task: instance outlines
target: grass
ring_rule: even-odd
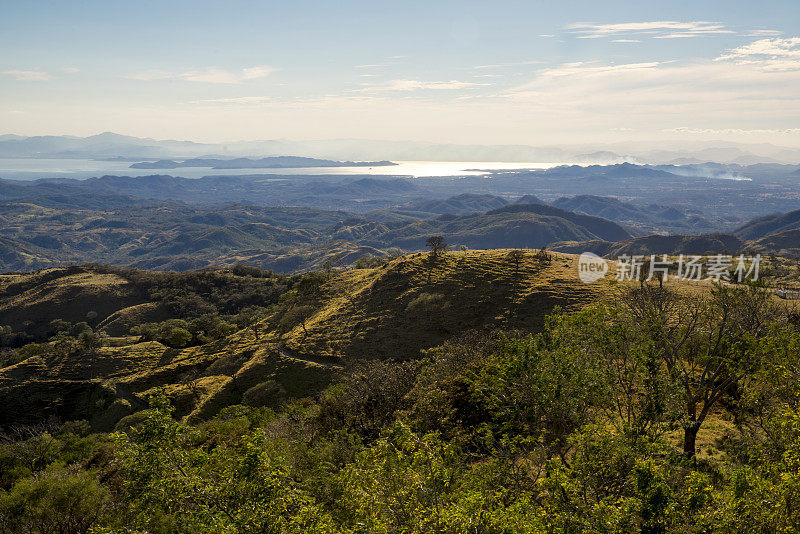
[[[578,281],[576,257],[556,253],[550,265],[540,265],[531,250],[523,260],[516,275],[512,262],[506,258],[508,250],[481,251],[453,252],[430,264],[429,255],[420,253],[399,258],[374,269],[358,269],[342,273],[323,286],[322,306],[306,323],[307,336],[300,325],[284,336],[283,341],[293,352],[335,359],[382,358],[404,359],[417,356],[420,350],[437,345],[452,335],[469,330],[513,329],[534,330],[541,326],[545,317],[558,306],[568,311],[576,309],[603,298],[614,286],[607,280],[588,285]],[[423,294],[441,296],[436,305],[424,310],[413,311],[408,305]]]

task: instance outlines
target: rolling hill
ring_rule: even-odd
[[[736,236],[729,234],[706,234],[704,235],[654,235],[630,239],[613,243],[607,241],[597,240],[585,242],[566,242],[553,244],[550,249],[567,253],[579,254],[583,252],[591,252],[603,257],[614,258],[625,255],[676,254],[687,254],[700,255],[725,253],[732,254],[750,246],[746,242]]]
[[[356,261],[360,255],[380,255],[392,247],[408,251],[422,250],[429,235],[443,235],[449,244],[478,248],[538,248],[557,241],[601,239],[611,241],[629,238],[631,234],[617,223],[544,205],[507,205],[501,197],[464,195],[414,206],[416,216],[398,219],[383,212],[360,215],[340,210],[322,210],[313,208],[265,207],[241,204],[230,204],[206,207],[139,199],[127,196],[109,195],[87,198],[83,194],[72,196],[42,196],[0,204],[0,222],[5,230],[0,242],[0,271],[27,271],[76,263],[97,262],[148,269],[186,270],[208,267],[223,267],[242,262],[285,272],[317,267],[328,257],[338,253],[343,261]],[[464,211],[462,215],[435,213],[442,210]],[[486,212],[474,211],[497,205],[502,207]]]
[[[800,209],[786,213],[769,215],[755,219],[735,230],[735,234],[745,239],[759,239],[770,235],[789,230],[800,228]]]
[[[342,364],[359,358],[402,359],[418,357],[420,351],[470,329],[517,328],[538,330],[545,315],[558,306],[568,310],[578,309],[613,289],[607,282],[588,285],[578,282],[575,257],[555,254],[550,263],[542,263],[529,253],[516,271],[505,250],[452,253],[432,263],[427,253],[401,257],[378,267],[341,272],[324,281],[313,298],[313,310],[303,326],[281,327],[287,308],[279,308],[261,321],[215,341],[179,350],[158,342],[120,336],[120,317],[130,322],[160,320],[153,299],[131,291],[131,282],[124,277],[87,266],[4,278],[0,302],[0,324],[13,317],[15,324],[35,317],[41,324],[53,317],[82,318],[88,310],[96,310],[96,330],[113,334],[104,347],[89,352],[46,349],[0,370],[0,425],[55,415],[64,419],[88,419],[96,429],[111,429],[124,418],[145,407],[146,394],[163,387],[178,405],[178,414],[190,420],[203,419],[232,404],[253,402],[272,405],[287,397],[302,397],[320,391]],[[264,288],[275,284],[266,279]],[[258,278],[246,283],[261,284]]]
[[[688,212],[680,208],[655,204],[641,206],[621,201],[615,198],[592,195],[580,195],[572,197],[562,197],[552,202],[553,205],[566,210],[604,218],[633,227],[639,231],[679,233],[693,232],[702,233],[707,232],[719,226],[719,223],[713,223],[704,217],[697,211]]]

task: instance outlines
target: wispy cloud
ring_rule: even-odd
[[[479,65],[472,67],[475,69],[490,69],[507,68],[511,67],[528,65],[541,64],[541,61],[535,61],[532,60],[528,61],[524,61],[504,63],[493,64]]]
[[[754,64],[705,60],[686,62],[648,62],[612,65],[595,62],[569,63],[539,71],[528,83],[501,92],[495,98],[514,101],[566,121],[611,120],[616,117],[626,117],[632,127],[642,125],[652,130],[654,120],[666,127],[684,126],[673,121],[688,117],[718,125],[735,120],[740,123],[761,123],[794,121],[800,119],[800,94],[795,90],[800,84],[800,70],[765,70]]]
[[[763,39],[735,48],[731,49],[716,59],[716,61],[733,61],[740,64],[750,64],[758,66],[763,69],[779,71],[786,70],[800,70],[800,37],[787,38]]]
[[[723,134],[800,134],[800,128],[772,129],[750,129],[728,128],[704,128],[678,127],[677,128],[663,129],[662,132],[677,133],[700,134],[712,134],[716,135]]]
[[[67,66],[68,67],[64,67],[60,68],[61,72],[68,73],[68,74],[80,72],[80,69],[75,67]]]
[[[187,103],[192,104],[234,104],[247,105],[260,104],[272,102],[272,98],[265,96],[245,96],[243,97],[222,98],[210,99],[205,99],[190,101]]]
[[[755,29],[747,32],[742,35],[749,37],[762,37],[777,36],[782,34],[783,32],[777,30],[761,29]]]
[[[694,37],[703,35],[726,34],[734,34],[733,30],[727,29],[722,23],[699,21],[682,22],[676,21],[652,21],[648,22],[633,22],[610,24],[578,23],[567,26],[568,30],[583,39],[610,37],[619,35],[644,34],[657,38],[675,38]]]
[[[615,39],[610,42],[617,43],[640,43],[641,41],[642,40],[634,39]]]
[[[446,81],[437,81],[433,82],[404,79],[397,79],[381,85],[371,85],[359,90],[365,92],[402,91],[429,90],[455,90],[485,85],[479,83],[454,80]]]
[[[604,65],[593,62],[574,62],[572,63],[565,63],[556,67],[541,70],[538,74],[542,77],[548,78],[577,76],[586,77],[617,73],[623,71],[629,72],[634,71],[653,70],[664,62],[645,62],[613,65]]]
[[[180,72],[176,72],[158,69],[150,69],[129,74],[125,78],[144,81],[163,80],[173,79],[191,82],[229,84],[237,84],[245,81],[263,78],[277,70],[273,67],[261,65],[242,69],[238,71],[231,71],[214,67]]]
[[[135,80],[146,81],[176,78],[177,75],[169,71],[158,69],[148,69],[145,70],[127,74],[124,78]]]
[[[17,81],[47,81],[53,78],[49,73],[38,70],[7,70],[5,71],[0,71],[0,74],[11,76]]]

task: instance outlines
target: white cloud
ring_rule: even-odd
[[[800,37],[787,38],[763,39],[729,50],[715,61],[731,61],[741,64],[750,64],[755,65],[765,70],[777,71],[788,70],[800,70]]]
[[[222,69],[212,67],[200,70],[190,71],[181,74],[177,77],[183,80],[192,82],[209,83],[234,84],[239,83],[245,79],[244,73],[235,73]]]
[[[257,79],[265,77],[277,70],[273,67],[267,66],[261,65],[263,66],[256,66],[242,69],[241,77],[245,80]]]
[[[632,126],[646,130],[684,126],[687,117],[720,127],[740,126],[751,122],[754,126],[800,120],[800,70],[791,71],[765,70],[757,64],[707,61],[688,62],[651,62],[611,65],[594,62],[569,63],[537,72],[535,77],[527,83],[499,93],[494,98],[523,104],[564,124],[572,123],[576,127],[604,121],[612,122],[622,118]]]
[[[267,76],[276,70],[274,67],[266,66],[255,66],[253,67],[244,68],[239,71],[230,71],[214,67],[210,67],[203,69],[180,72],[174,72],[158,69],[150,69],[130,74],[125,77],[136,80],[147,81],[172,79],[192,82],[229,84],[237,84],[245,81],[263,78]]]
[[[76,73],[80,71],[80,69],[75,67],[62,67],[60,70],[65,73]]]
[[[726,28],[723,24],[715,22],[695,21],[688,22],[670,21],[652,21],[650,22],[635,22],[611,24],[578,23],[567,26],[568,30],[584,39],[609,37],[618,35],[633,34],[648,34],[656,38],[666,38],[693,37],[702,35],[731,34],[735,32]]]
[[[482,84],[455,80],[435,82],[426,82],[417,80],[401,79],[397,79],[389,82],[383,85],[372,85],[360,90],[364,92],[395,91],[433,90],[455,90],[479,86],[488,84]]]
[[[11,76],[17,81],[47,81],[52,79],[52,77],[49,73],[37,70],[8,70],[4,71],[0,71],[0,74]]]
[[[641,41],[642,40],[634,39],[615,39],[610,42],[617,43],[640,43]]]
[[[622,71],[633,71],[650,70],[662,64],[661,62],[647,62],[613,65],[598,65],[597,62],[575,62],[571,63],[565,63],[557,67],[544,69],[539,72],[540,77],[544,78],[565,77],[588,77],[601,76],[616,73]]]
[[[698,35],[693,33],[687,33],[677,32],[673,33],[653,36],[653,39],[675,39],[688,38],[692,38]]]

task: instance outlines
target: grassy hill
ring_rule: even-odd
[[[552,263],[543,266],[531,251],[525,256],[515,274],[515,266],[507,257],[508,250],[452,252],[431,265],[429,255],[421,253],[400,258],[374,269],[356,269],[342,273],[325,285],[320,307],[306,323],[307,335],[298,325],[283,338],[283,343],[295,353],[305,353],[334,358],[381,358],[404,359],[416,356],[419,350],[433,346],[458,333],[474,329],[504,328],[534,330],[539,328],[545,315],[557,306],[567,309],[578,308],[600,297],[610,286],[605,283],[585,285],[578,280],[576,258],[570,255],[554,255]]]
[[[129,291],[147,287],[131,271],[122,276],[85,268],[72,274],[53,271],[7,278],[3,295],[0,324],[36,316],[41,324],[51,317],[83,317],[89,308],[97,311],[96,331],[113,335],[104,339],[104,346],[89,350],[65,350],[54,337],[39,344],[16,363],[0,369],[0,425],[56,415],[64,419],[88,419],[96,428],[111,429],[122,419],[143,408],[146,396],[156,388],[164,388],[179,406],[179,415],[193,420],[205,418],[232,404],[273,405],[287,397],[303,397],[320,391],[343,364],[359,359],[405,359],[418,357],[421,351],[470,330],[514,329],[537,330],[556,305],[573,311],[606,295],[614,287],[606,281],[586,286],[577,280],[576,257],[555,253],[550,263],[540,263],[530,251],[517,266],[507,257],[507,250],[450,253],[432,263],[428,254],[405,256],[376,267],[334,273],[313,292],[305,325],[285,322],[292,309],[276,297],[260,321],[238,327],[224,337],[180,350],[158,341],[143,341],[140,336],[122,335],[121,323],[150,322],[170,315],[169,299],[158,301],[158,291]],[[230,282],[229,292],[248,292],[229,275],[220,272],[220,280]],[[277,280],[239,277],[253,288],[262,283],[275,287]],[[295,278],[277,290],[292,295],[303,279]],[[166,287],[163,280],[151,286]],[[37,303],[51,303],[46,309]]]

